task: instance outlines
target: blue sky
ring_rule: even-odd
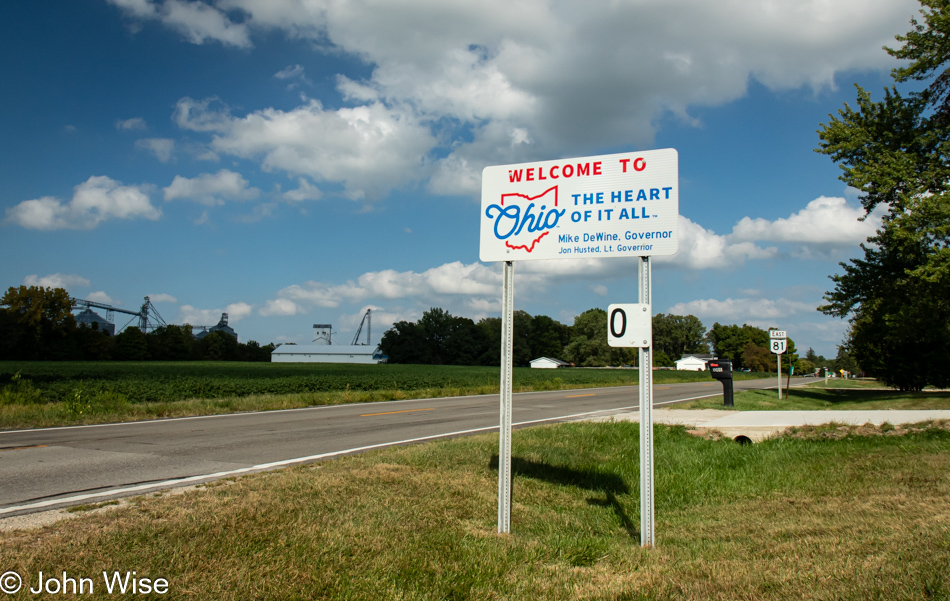
[[[478,262],[479,177],[484,166],[660,148],[677,148],[680,164],[680,253],[654,261],[654,311],[697,315],[708,328],[717,322],[786,328],[798,346],[833,356],[848,324],[816,312],[839,261],[857,255],[880,215],[862,221],[857,195],[838,180],[838,167],[816,152],[820,124],[855,96],[854,82],[879,95],[896,63],[880,48],[907,30],[920,5],[904,0],[774,2],[682,0],[619,1],[601,6],[548,0],[460,2],[303,0],[53,0],[3,3],[0,13],[0,71],[6,92],[0,97],[0,280],[3,285],[63,285],[72,295],[135,310],[149,294],[167,322],[213,325],[226,310],[242,341],[308,343],[313,323],[333,323],[336,341],[349,343],[366,308],[374,308],[373,339],[398,319],[416,319],[432,305],[473,319],[500,314],[501,266]],[[638,300],[634,264],[623,259],[520,262],[516,267],[516,308],[568,322],[588,308]]]

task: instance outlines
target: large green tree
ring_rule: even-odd
[[[70,336],[76,329],[76,323],[71,311],[71,299],[65,289],[33,286],[9,287],[0,300],[0,305],[5,313],[0,323],[2,329],[0,347],[9,358],[22,359],[62,359],[73,358],[75,351],[70,348]]]
[[[658,313],[652,319],[653,333],[653,346],[655,351],[664,353],[670,360],[675,361],[687,353],[702,354],[708,353],[709,347],[706,337],[706,330],[700,319],[693,315],[679,315]]]
[[[573,363],[578,366],[593,367],[618,366],[632,364],[637,360],[637,349],[609,347],[607,329],[608,325],[607,312],[599,308],[592,308],[575,317],[574,323],[570,330],[571,336],[569,344],[564,348],[564,359]]]
[[[380,348],[393,363],[438,364],[456,364],[460,365],[477,364],[486,356],[489,343],[489,330],[481,327],[468,318],[454,316],[444,309],[435,307],[425,311],[418,322],[399,321],[385,332],[380,343]],[[496,355],[499,347],[495,348]]]
[[[531,347],[531,360],[542,357],[561,358],[564,347],[570,340],[570,327],[561,323],[546,315],[537,315],[532,318],[530,339]]]
[[[774,371],[777,367],[777,359],[769,350],[770,335],[768,331],[748,324],[738,325],[723,325],[716,322],[708,333],[708,337],[718,358],[731,361],[734,370],[743,369],[749,369],[757,371]],[[794,341],[789,337],[786,352],[782,358],[784,366],[792,365],[798,358]]]
[[[842,169],[841,180],[861,191],[861,201],[868,214],[876,209],[884,211],[881,228],[862,248],[865,257],[840,264],[844,272],[831,277],[836,287],[824,296],[828,303],[819,308],[824,313],[850,319],[851,325],[846,347],[861,369],[900,389],[917,390],[929,384],[944,386],[950,384],[950,371],[945,368],[950,355],[950,230],[950,112],[947,99],[950,92],[950,3],[946,0],[922,0],[921,20],[912,20],[913,30],[896,39],[904,44],[888,53],[911,62],[893,72],[895,81],[919,80],[932,82],[927,88],[902,94],[895,86],[885,91],[882,100],[874,101],[869,93],[859,87],[856,108],[845,107],[819,130],[820,152],[829,155]]]

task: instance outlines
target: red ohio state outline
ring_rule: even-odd
[[[516,196],[529,201],[535,200],[544,196],[553,190],[554,192],[554,207],[558,207],[558,186],[555,185],[538,195],[531,197],[524,194],[516,193],[512,193],[502,194],[500,204],[504,206],[506,197]],[[506,241],[505,246],[514,250],[519,249],[523,249],[530,253],[541,239],[550,233],[550,231],[546,231],[533,240],[530,246],[524,245],[513,245]]]

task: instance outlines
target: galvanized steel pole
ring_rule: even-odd
[[[512,404],[513,333],[513,261],[504,261],[502,326],[500,393],[500,417],[498,471],[499,492],[498,497],[498,533],[509,533],[511,517],[511,466]]]
[[[781,360],[782,354],[777,354],[777,374],[778,382],[777,380],[778,387],[777,385],[778,391],[778,399],[782,401],[782,394],[781,371]]]
[[[640,486],[641,494],[641,545],[647,547],[655,547],[654,502],[654,465],[653,418],[652,339],[649,346],[639,348],[639,387],[641,478]],[[639,262],[638,276],[639,286],[639,302],[651,306],[651,320],[652,316],[651,261],[649,256],[641,256]]]

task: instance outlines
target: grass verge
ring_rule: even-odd
[[[776,390],[761,390],[739,391],[734,393],[734,408],[724,408],[722,396],[699,399],[675,407],[686,409],[728,409],[746,411],[837,410],[861,410],[910,409],[950,410],[950,391],[901,392],[897,391],[863,388],[828,388],[813,386],[791,388],[788,396],[783,395],[783,400],[778,400]]]
[[[514,434],[514,495],[512,536],[495,534],[497,472],[491,467],[498,437],[488,435],[382,451],[223,482],[176,496],[136,498],[131,504],[103,514],[82,516],[41,530],[0,534],[0,566],[22,575],[26,586],[35,586],[38,573],[94,578],[100,592],[103,571],[135,571],[139,577],[168,579],[168,599],[456,599],[605,600],[644,599],[946,599],[950,594],[950,431],[934,425],[904,436],[786,437],[746,446],[692,437],[679,427],[656,427],[656,550],[639,548],[638,425],[627,423],[576,423],[519,430]],[[33,598],[24,590],[10,599]]]

